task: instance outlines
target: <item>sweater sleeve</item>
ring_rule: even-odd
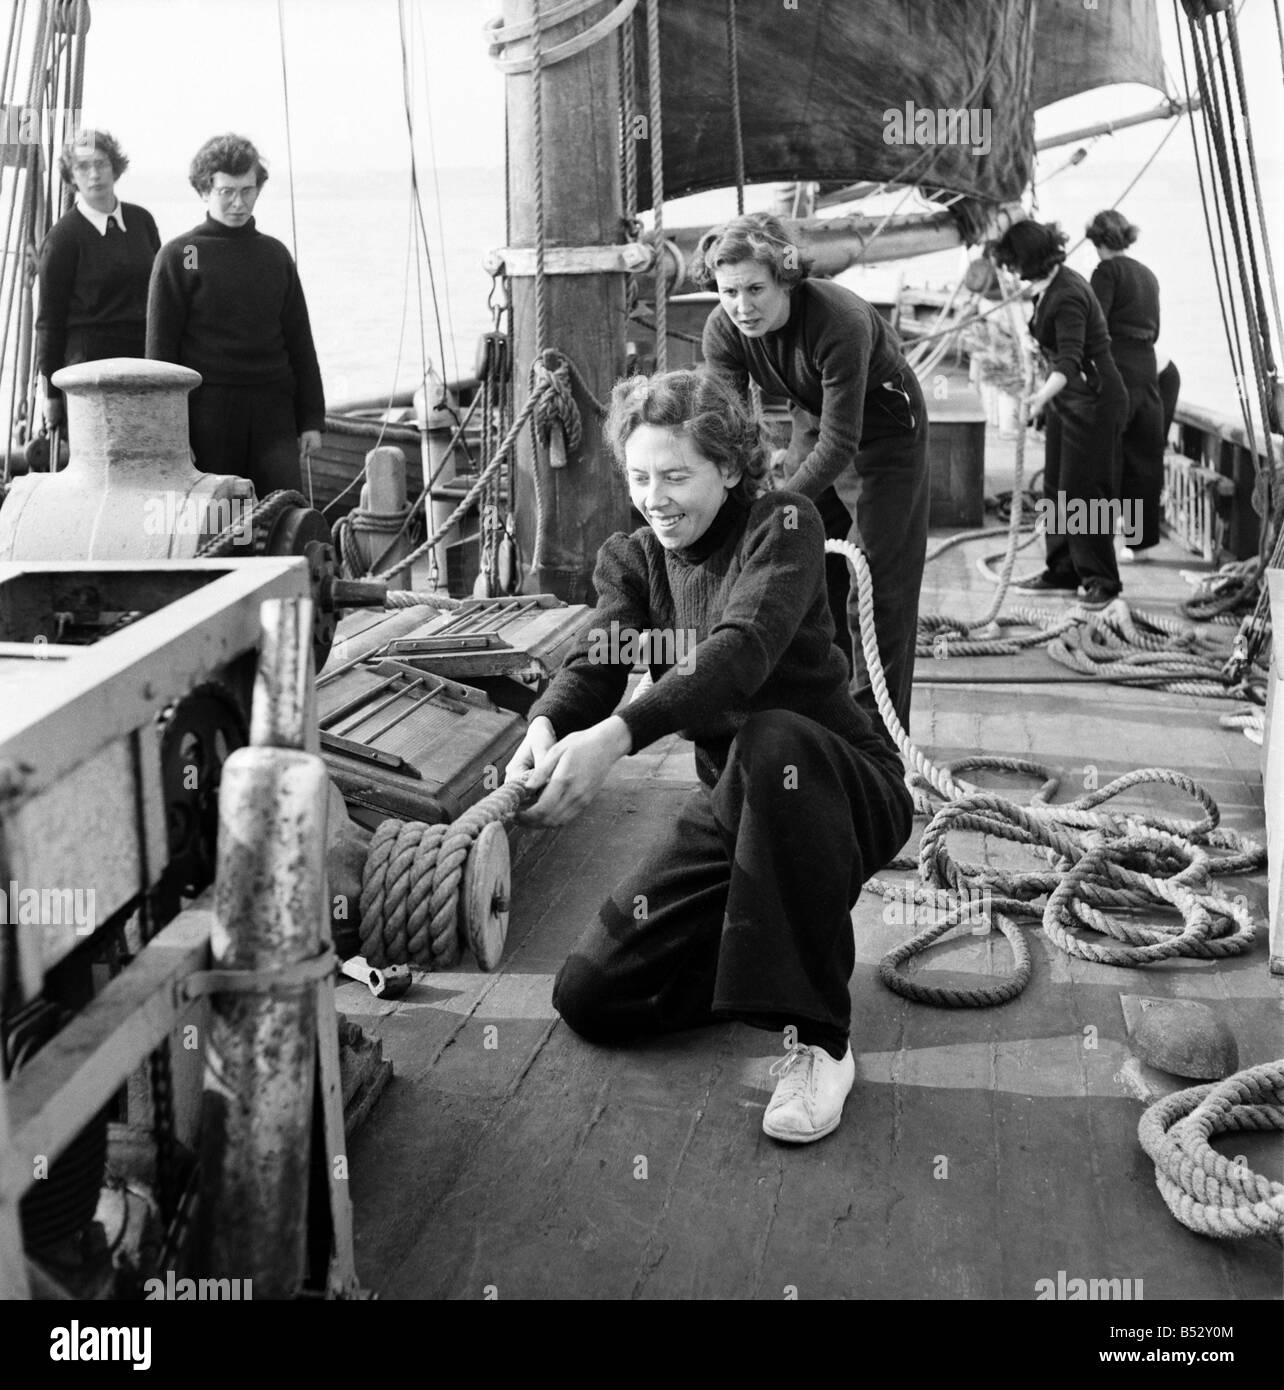
[[[714,714],[746,707],[777,666],[802,624],[805,606],[798,598],[823,588],[824,532],[819,512],[808,502],[802,505],[777,492],[750,522],[741,549],[742,567],[720,616],[684,666],[670,667],[651,688],[618,713],[631,731],[634,753],[665,735],[700,724]]]
[[[1082,373],[1087,322],[1087,307],[1078,293],[1061,293],[1052,309],[1052,327],[1054,346],[1050,369],[1064,374],[1069,382],[1076,380]]]
[[[172,242],[159,252],[153,264],[149,288],[145,355],[150,359],[178,363],[180,346],[188,316],[188,300],[182,267],[184,248],[179,242]]]
[[[144,228],[146,236],[146,242],[154,257],[160,251],[161,242],[156,222],[150,213],[145,209],[140,208],[139,211],[144,219]]]
[[[1109,324],[1115,289],[1116,273],[1111,269],[1112,261],[1101,261],[1092,272],[1090,285],[1101,307],[1104,316]]]
[[[749,374],[747,365],[739,344],[739,333],[719,304],[707,317],[702,336],[702,354],[709,369],[726,380],[747,403],[749,399]]]
[[[549,686],[528,711],[528,720],[541,715],[550,719],[558,737],[594,725],[614,713],[627,687],[633,661],[612,661],[608,658],[637,650],[637,637],[651,625],[646,561],[639,543],[629,535],[615,532],[600,548],[592,581],[598,600],[589,624]]]
[[[79,264],[78,244],[75,237],[55,227],[43,241],[38,260],[39,311],[36,323],[37,344],[36,349],[37,371],[47,379],[65,364],[68,320],[72,295]],[[61,397],[61,392],[50,385],[49,396],[55,399]]]
[[[822,404],[817,442],[786,486],[814,500],[851,464],[860,446],[873,338],[864,317],[854,313],[850,315],[826,315],[821,322],[814,345],[816,367],[821,380]]]
[[[324,391],[305,298],[296,267],[290,262],[291,279],[282,312],[282,327],[285,344],[295,382],[294,404],[296,429],[299,434],[309,430],[321,431],[325,423]]]

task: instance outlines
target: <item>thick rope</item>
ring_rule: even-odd
[[[1284,1061],[1272,1061],[1243,1070],[1220,1082],[1179,1091],[1147,1108],[1138,1125],[1138,1139],[1155,1166],[1158,1189],[1175,1217],[1195,1233],[1222,1238],[1270,1237],[1278,1241],[1284,1238],[1284,1185],[1266,1178],[1216,1152],[1208,1141],[1213,1135],[1230,1132],[1284,1130]]]
[[[332,528],[332,537],[344,574],[354,578],[364,577],[371,569],[373,550],[362,545],[362,536],[400,535],[405,525],[410,507],[388,513],[371,511],[359,506],[339,518]]]
[[[655,271],[655,368],[657,372],[667,371],[667,312],[668,280],[665,268],[663,225],[664,182],[663,165],[660,35],[659,16],[659,0],[647,0],[649,135],[651,163],[651,186],[656,254]]]
[[[442,611],[455,611],[463,607],[465,601],[445,594],[428,591],[390,590],[384,596],[386,609],[401,609],[420,606]]]
[[[502,786],[485,796],[453,823],[437,824],[391,819],[383,822],[374,833],[363,872],[360,902],[362,955],[376,968],[396,964],[413,964],[428,969],[448,969],[460,959],[459,889],[467,857],[483,827],[493,822],[509,823],[533,796],[519,780]]]
[[[738,215],[744,214],[745,169],[739,75],[736,0],[727,0],[728,84],[732,126],[734,179],[735,183]]]
[[[1046,935],[1066,952],[1116,964],[1140,964],[1177,955],[1209,958],[1242,952],[1253,940],[1254,926],[1244,909],[1211,889],[1208,876],[1257,867],[1266,860],[1263,846],[1219,827],[1217,804],[1204,788],[1182,773],[1167,769],[1138,769],[1064,806],[1049,805],[1057,783],[1048,770],[1025,760],[977,757],[940,769],[910,741],[892,707],[874,631],[872,582],[866,556],[848,541],[826,541],[826,551],[846,555],[855,573],[862,646],[876,706],[907,764],[946,800],[923,832],[917,861],[920,883],[904,885],[872,877],[867,884],[885,897],[931,907],[936,915],[925,929],[881,959],[878,975],[887,987],[913,1001],[948,1007],[980,1007],[1004,1003],[1020,994],[1031,976],[1031,959],[1014,918],[1041,918]],[[1013,950],[1014,972],[999,983],[978,987],[937,986],[900,974],[900,967],[962,921],[975,921],[987,932],[996,925]],[[946,848],[949,833],[964,829],[1029,846],[1047,860],[1048,870],[1022,873],[954,861]],[[1136,812],[1109,812],[1096,809],[1137,785],[1166,784],[1191,797],[1203,810],[1198,820],[1179,820]],[[953,774],[966,768],[995,768],[1034,775],[1043,783],[1028,807],[961,783]],[[1120,924],[1102,912],[1156,908],[1179,912],[1182,926]],[[1103,945],[1083,940],[1085,930],[1120,941],[1122,945]]]
[[[548,315],[545,261],[546,255],[546,205],[542,86],[542,22],[540,10],[541,0],[533,0],[531,72],[532,116],[534,151],[534,203],[536,236],[535,307],[536,326],[535,343],[536,357],[542,352],[548,341]]]

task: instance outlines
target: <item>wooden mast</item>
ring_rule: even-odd
[[[598,247],[623,241],[619,141],[619,28],[583,50],[542,66],[542,146],[545,246]],[[547,454],[539,460],[544,494],[542,561],[526,580],[525,590],[551,592],[569,602],[592,601],[591,580],[597,548],[612,531],[630,529],[628,491],[603,445],[598,414],[577,386],[575,396],[583,424],[583,441],[563,467],[550,469]],[[593,394],[604,401],[625,367],[625,274],[619,270],[546,276],[547,340],[543,345],[569,356]],[[536,153],[531,71],[507,73],[506,96],[509,142],[508,196],[513,247],[535,247],[537,238]],[[530,274],[512,276],[515,404],[519,410],[528,396],[531,365],[537,354],[535,280]],[[537,531],[531,433],[525,430],[516,450],[516,530],[524,568],[532,564]],[[613,7],[605,3],[543,28],[540,47],[544,56],[608,15]],[[503,16],[506,27],[533,20],[536,0],[504,0]],[[525,36],[504,46],[504,60],[529,58],[533,40]],[[562,8],[542,0],[543,11]]]

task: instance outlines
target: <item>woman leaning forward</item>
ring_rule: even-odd
[[[619,383],[613,394],[606,435],[646,526],[609,537],[599,552],[594,578],[598,602],[588,631],[531,712],[530,729],[508,768],[509,779],[525,775],[541,794],[525,818],[537,825],[563,825],[587,807],[616,761],[676,731],[694,743],[701,786],[611,894],[556,976],[553,1003],[569,1026],[587,1039],[610,1045],[730,1019],[785,1033],[787,1048],[762,1127],[774,1139],[809,1143],[836,1128],[856,1072],[849,1042],[854,944],[850,912],[866,879],[891,860],[911,833],[912,808],[899,759],[849,692],[845,660],[835,644],[825,585],[822,519],[810,500],[790,491],[759,493],[767,461],[757,426],[731,386],[712,372],[681,371]],[[634,657],[649,641],[653,686],[621,707]]]

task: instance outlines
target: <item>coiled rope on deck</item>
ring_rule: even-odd
[[[933,908],[938,919],[880,960],[879,977],[887,987],[913,1001],[948,1007],[983,1007],[1004,1003],[1020,994],[1031,976],[1031,957],[1016,917],[1036,917],[1059,949],[1093,960],[1134,965],[1178,955],[1206,958],[1243,952],[1253,940],[1254,926],[1245,909],[1214,891],[1208,879],[1264,863],[1264,847],[1218,825],[1219,811],[1209,792],[1183,773],[1159,767],[1134,771],[1061,807],[1048,804],[1058,785],[1049,770],[1026,760],[978,756],[941,769],[910,741],[898,719],[886,685],[874,627],[872,580],[865,555],[848,541],[826,541],[826,551],[845,555],[854,570],[863,650],[877,709],[907,764],[946,800],[922,834],[917,865],[921,882],[912,886],[871,877],[867,884],[883,896]],[[969,920],[989,931],[996,925],[1013,950],[1013,974],[995,984],[975,987],[935,986],[901,974],[899,968],[947,932]],[[1046,871],[1019,873],[952,860],[945,845],[948,834],[966,829],[1031,847],[1048,862]],[[1098,809],[1132,787],[1147,783],[1170,785],[1192,798],[1203,810],[1198,819],[1183,821],[1136,812],[1110,812]],[[1037,777],[1042,785],[1028,806],[960,782],[953,774],[968,767],[1017,771]],[[1158,907],[1181,914],[1181,926],[1123,924],[1103,913]],[[1120,943],[1103,945],[1083,939],[1086,930]],[[896,860],[893,867],[915,867],[915,861]]]
[[[1154,1164],[1158,1188],[1173,1215],[1192,1231],[1224,1239],[1263,1236],[1284,1240],[1284,1184],[1270,1180],[1216,1152],[1208,1141],[1213,1135],[1227,1132],[1284,1130],[1284,1061],[1274,1061],[1247,1068],[1218,1083],[1194,1087],[1168,1095],[1145,1110],[1138,1125],[1138,1140]]]
[[[459,891],[468,854],[481,830],[491,822],[510,822],[533,796],[520,780],[502,786],[486,795],[454,822],[433,824],[416,821],[385,820],[375,831],[363,871],[360,901],[362,954],[375,967],[396,964],[412,964],[431,969],[446,969],[458,961],[460,953],[458,922]]]

